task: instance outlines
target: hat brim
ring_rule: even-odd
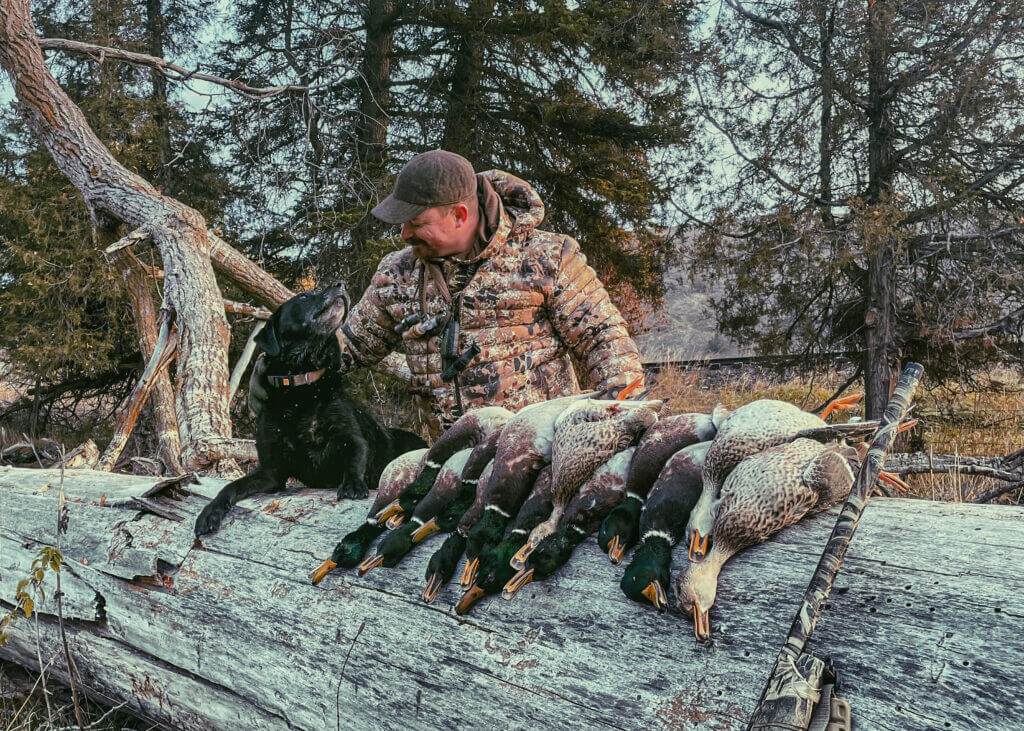
[[[427,209],[429,206],[413,204],[399,200],[392,195],[391,194],[371,210],[372,215],[384,222],[390,224],[403,224],[411,220]]]

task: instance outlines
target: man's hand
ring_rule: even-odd
[[[268,397],[269,383],[266,377],[266,364],[262,352],[255,361],[250,375],[247,402],[249,409],[258,419],[264,408]]]

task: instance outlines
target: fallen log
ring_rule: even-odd
[[[379,569],[362,578],[337,571],[315,588],[307,576],[341,536],[364,521],[369,501],[336,502],[327,491],[306,490],[242,501],[219,532],[194,546],[191,520],[224,481],[174,487],[179,522],[147,512],[139,499],[157,480],[83,470],[66,472],[64,490],[71,502],[68,531],[64,538],[63,599],[68,641],[86,692],[157,722],[183,728],[284,728],[605,726],[623,728],[742,728],[752,710],[833,524],[835,511],[804,522],[737,556],[722,572],[709,646],[695,642],[688,619],[674,610],[662,616],[625,598],[617,586],[620,574],[589,540],[553,580],[528,587],[512,603],[491,598],[460,619],[452,610],[458,587],[448,585],[432,606],[420,602],[425,564],[441,539],[431,539],[394,570]],[[999,728],[1024,714],[1016,676],[1024,653],[1019,630],[1024,611],[1024,508],[875,498],[866,511],[810,647],[835,659],[859,729]],[[58,471],[0,468],[0,600],[7,609],[38,548],[54,541]],[[38,603],[42,648],[37,655],[34,622],[19,618],[0,656],[31,668],[58,652],[51,575],[46,575],[46,600]],[[59,678],[65,667],[59,654],[50,670]],[[677,567],[686,557],[681,546],[674,553]]]

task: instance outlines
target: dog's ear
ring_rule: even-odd
[[[266,322],[268,323],[259,332],[254,339],[255,344],[263,350],[269,357],[274,358],[279,356],[281,352],[281,345],[277,336],[277,328],[274,318]]]

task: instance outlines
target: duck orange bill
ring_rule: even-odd
[[[709,539],[709,536],[701,536],[700,531],[694,531],[688,553],[688,558],[692,561],[698,561],[703,559],[707,552]]]
[[[616,400],[624,400],[644,382],[644,375],[642,375],[630,383],[617,395]]]
[[[667,596],[659,581],[653,581],[641,592],[660,613],[664,613],[668,605]]]
[[[878,475],[878,480],[902,493],[907,493],[910,489],[909,485],[902,480],[897,474],[881,471]]]
[[[383,523],[394,515],[404,512],[397,499],[380,510],[374,517],[378,525]]]
[[[510,566],[518,571],[524,567],[526,561],[533,552],[536,547],[532,540],[528,540],[517,552],[511,559],[509,563]]]
[[[322,581],[325,576],[336,568],[337,564],[328,558],[310,575],[311,581],[313,585],[316,585]]]
[[[375,568],[382,565],[384,558],[382,554],[373,554],[360,563],[357,568],[357,575],[361,577],[364,576]]]
[[[400,526],[404,521],[405,517],[403,513],[400,512],[393,515],[386,521],[386,526],[389,530],[393,530]]]
[[[460,578],[460,584],[464,589],[468,589],[475,581],[475,577],[479,566],[479,558],[475,558],[466,562]]]
[[[820,414],[820,418],[824,419],[834,412],[854,407],[864,396],[863,392],[849,396],[838,398],[830,402]]]
[[[440,589],[443,583],[441,577],[438,573],[432,573],[428,581],[427,586],[422,594],[423,601],[429,604],[435,600]]]
[[[440,528],[435,518],[431,518],[430,520],[422,525],[413,532],[411,536],[411,539],[414,544],[423,540],[434,533],[439,531]]]
[[[698,641],[705,643],[710,640],[710,633],[709,610],[703,608],[698,604],[694,606],[694,613],[693,615],[695,636]]]
[[[465,593],[457,604],[455,610],[458,615],[465,615],[476,602],[485,595],[485,591],[474,583]]]
[[[502,592],[502,597],[506,600],[512,600],[520,590],[533,580],[534,568],[526,569],[524,568],[511,578],[505,585]]]
[[[624,543],[618,535],[614,535],[609,543],[608,552],[608,557],[614,565],[620,565],[626,547]]]

